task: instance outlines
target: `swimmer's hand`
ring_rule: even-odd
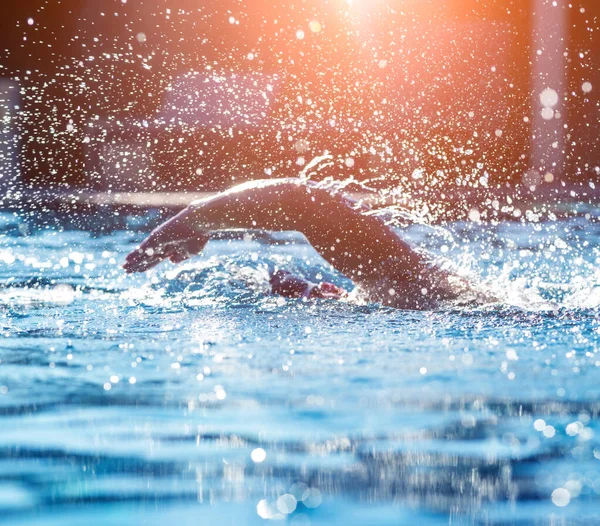
[[[331,299],[340,299],[347,296],[347,291],[340,287],[328,282],[321,282],[310,291],[310,298]]]
[[[123,268],[127,273],[144,272],[155,266],[167,258],[174,263],[179,263],[202,251],[209,239],[209,234],[190,227],[185,215],[179,214],[173,218],[157,228],[133,251],[127,256]]]

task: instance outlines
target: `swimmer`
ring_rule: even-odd
[[[381,218],[366,214],[369,208],[297,178],[286,178],[245,183],[211,197],[192,202],[188,207],[158,227],[133,251],[128,255],[123,266],[127,272],[144,272],[166,259],[178,263],[202,251],[212,232],[227,229],[258,229],[276,231],[300,231],[321,256],[340,272],[352,280],[367,295],[367,300],[398,308],[418,310],[434,309],[444,302],[475,292],[469,282],[430,263],[424,255],[414,250],[388,225]],[[275,273],[271,278],[272,291],[286,296],[328,298],[338,299],[346,295],[344,290],[330,283],[313,284],[294,277],[287,273]]]

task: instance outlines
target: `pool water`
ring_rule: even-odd
[[[254,525],[273,520],[296,525],[447,524],[595,524],[600,522],[600,355],[600,226],[593,211],[589,216],[537,223],[508,222],[493,226],[457,222],[445,228],[411,227],[402,234],[413,242],[483,281],[503,301],[493,305],[426,312],[403,311],[355,302],[301,301],[268,295],[268,272],[275,266],[349,287],[297,234],[259,235],[211,241],[203,255],[181,265],[164,264],[148,274],[128,276],[119,268],[125,256],[144,236],[144,222],[130,217],[132,228],[99,233],[44,225],[17,214],[0,214],[0,248],[2,343],[0,350],[0,524],[73,525],[166,524]]]

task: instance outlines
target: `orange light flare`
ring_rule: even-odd
[[[351,50],[363,58],[364,67],[356,71],[353,80],[360,82],[362,77],[365,84],[380,83],[378,90],[381,99],[391,103],[410,105],[413,109],[413,122],[419,118],[428,130],[436,126],[450,137],[467,137],[466,127],[471,138],[476,127],[487,140],[489,147],[509,138],[503,131],[518,98],[520,105],[526,97],[528,56],[522,54],[522,45],[528,30],[525,9],[508,0],[490,5],[482,5],[475,0],[337,0],[336,4],[346,23],[348,34],[352,36]]]
[[[369,166],[375,174],[388,170],[409,175],[418,169],[430,174],[447,169],[449,181],[457,178],[449,172],[457,167],[463,172],[482,162],[482,152],[489,152],[489,158],[503,159],[499,146],[508,150],[515,137],[507,123],[523,123],[523,112],[515,119],[515,92],[527,77],[515,68],[515,21],[473,0],[306,0],[294,6],[257,2],[250,10],[232,2],[219,9],[198,9],[197,14],[163,21],[165,33],[170,35],[154,45],[163,58],[173,61],[171,91],[162,98],[161,116],[196,130],[212,127],[247,150],[242,133],[262,148],[272,147],[274,159],[283,152],[304,163],[328,150],[352,160],[354,167]],[[144,51],[158,41],[151,36],[138,46]],[[301,153],[292,149],[295,144],[307,145]],[[516,156],[523,153],[513,143]]]

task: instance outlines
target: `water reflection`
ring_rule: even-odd
[[[320,273],[327,279],[340,280],[302,244],[270,244],[244,240],[211,242],[204,257],[173,273],[167,266],[148,277],[126,277],[118,271],[118,261],[135,240],[121,230],[98,238],[67,230],[52,244],[43,234],[11,237],[6,246],[15,259],[4,268],[5,285],[0,292],[3,340],[0,356],[0,522],[8,524],[77,524],[107,521],[157,524],[166,521],[220,524],[225,516],[240,525],[284,518],[292,524],[372,524],[422,523],[529,524],[554,520],[567,524],[593,523],[598,516],[599,472],[597,352],[598,308],[570,308],[561,300],[575,290],[589,298],[596,283],[572,277],[573,266],[555,267],[554,274],[560,290],[548,296],[558,309],[503,305],[481,308],[452,308],[436,312],[409,312],[352,303],[280,301],[256,287],[269,260],[279,258],[299,271]],[[496,244],[481,243],[489,258],[479,260],[478,273],[494,273],[509,236],[521,248],[536,241],[513,235],[511,224],[495,228]],[[28,261],[50,261],[47,274],[34,279]],[[435,250],[437,238],[417,229],[413,241],[427,240]],[[479,227],[463,235],[486,240],[492,233]],[[540,276],[521,266],[520,276],[532,281]],[[566,237],[566,250],[577,251],[577,237]],[[580,278],[591,268],[584,257],[577,268]],[[542,251],[537,272],[547,271]],[[562,224],[577,229],[579,219]],[[478,241],[469,246],[477,255]],[[82,268],[87,259],[96,267]]]

